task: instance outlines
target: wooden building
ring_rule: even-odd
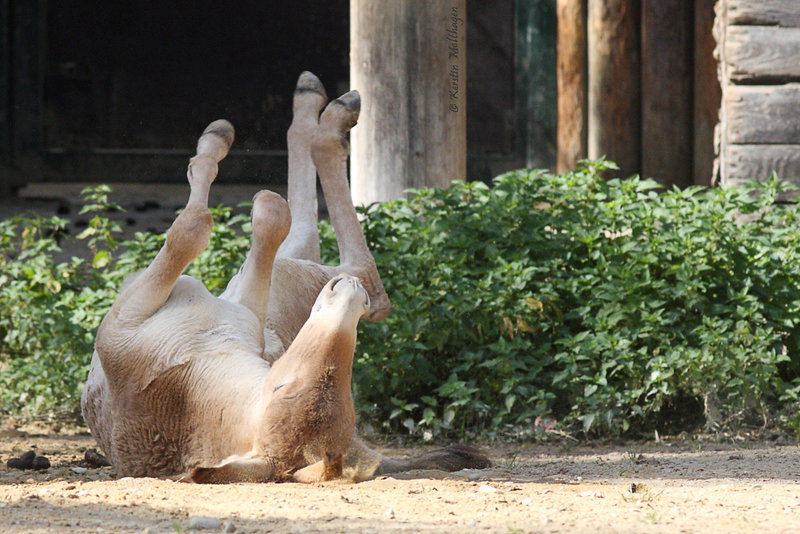
[[[342,94],[350,85],[350,0],[279,2],[275,0],[242,0],[231,5],[207,0],[120,2],[84,2],[80,0],[0,0],[0,195],[34,183],[114,182],[182,184],[186,159],[198,133],[210,119],[228,117],[238,129],[233,151],[222,165],[226,183],[251,183],[271,186],[285,182],[286,157],[285,132],[290,120],[292,87],[301,69],[318,73],[330,95]],[[466,14],[466,49],[470,57],[461,80],[466,90],[467,177],[487,180],[501,171],[526,165],[549,166],[554,158],[555,28],[553,0],[458,0]],[[539,61],[531,70],[537,77],[518,75],[520,62]],[[448,36],[446,25],[437,30],[443,40]],[[389,73],[380,83],[395,83]]]
[[[711,183],[713,167],[713,134],[718,115],[720,95],[712,33],[715,0],[558,0],[558,170],[568,170],[580,159],[605,157],[619,163],[623,175],[640,174],[680,186]]]
[[[453,0],[466,15],[466,90],[466,143],[466,178],[487,180],[501,171],[517,167],[571,168],[579,158],[605,156],[620,163],[624,175],[638,173],[680,186],[765,177],[774,169],[788,179],[800,181],[800,117],[800,1],[789,0]],[[353,5],[379,5],[356,0],[278,2],[274,0],[241,0],[235,7],[205,0],[86,3],[79,0],[0,0],[0,195],[29,184],[56,182],[180,182],[196,134],[211,118],[228,117],[237,127],[238,140],[223,169],[227,183],[277,184],[285,180],[285,131],[290,119],[290,95],[297,75],[303,68],[318,73],[333,95],[350,88],[351,44],[366,28],[353,27]],[[404,23],[412,27],[414,9],[403,11]],[[440,39],[448,38],[446,23]],[[393,83],[389,74],[381,83]]]
[[[774,171],[782,178],[800,185],[800,2],[796,0],[718,0],[716,30],[722,90],[718,146],[719,161],[718,172],[721,183],[735,183],[752,178],[764,179]]]

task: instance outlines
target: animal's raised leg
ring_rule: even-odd
[[[368,291],[371,301],[371,307],[365,319],[379,321],[387,316],[391,308],[391,304],[382,284],[373,256],[369,250],[354,208],[347,179],[347,161],[349,146],[346,136],[348,131],[356,124],[360,109],[360,97],[356,91],[351,91],[328,104],[321,116],[318,128],[311,146],[311,156],[319,174],[329,213],[336,235],[340,256],[340,266],[333,269],[359,277]]]
[[[227,121],[219,120],[210,124],[204,131],[197,144],[197,155],[190,159],[187,175],[191,190],[186,207],[177,217],[168,231],[165,243],[150,265],[121,291],[105,322],[113,322],[121,316],[129,325],[148,318],[165,303],[181,273],[207,246],[213,223],[212,218],[207,206],[209,189],[218,172],[218,163],[226,156],[234,138],[234,127]],[[98,343],[101,343],[102,331],[98,333]]]
[[[317,224],[318,220],[317,215],[318,210],[316,182],[316,169],[310,155],[310,148],[313,136],[317,129],[320,111],[327,102],[327,98],[324,87],[318,78],[309,72],[303,72],[298,80],[293,99],[293,120],[287,134],[288,158],[288,200],[292,216],[292,225],[288,236],[281,246],[278,252],[279,257],[303,259],[320,263],[320,250]]]
[[[272,268],[277,249],[288,234],[292,219],[287,202],[277,194],[263,189],[253,198],[252,221],[253,231],[251,248],[238,274],[232,279],[221,298],[244,305],[257,316],[263,328],[267,311],[271,281]]]
[[[287,135],[289,152],[288,185],[288,195],[289,209],[284,209],[286,203],[276,194],[263,191],[255,196],[253,210],[253,245],[239,272],[230,282],[221,298],[244,305],[256,314],[263,326],[267,315],[272,268],[275,256],[282,257],[308,260],[319,263],[320,253],[317,219],[316,171],[310,155],[311,140],[318,126],[319,111],[327,101],[324,88],[318,78],[309,72],[300,74],[294,96],[293,119]],[[283,353],[284,342],[269,338],[267,353]]]

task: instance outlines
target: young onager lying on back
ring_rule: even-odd
[[[456,446],[407,460],[391,460],[371,450],[354,435],[355,417],[351,395],[351,376],[358,319],[381,320],[389,313],[390,304],[353,208],[346,177],[347,133],[356,123],[361,101],[354,90],[327,105],[323,85],[310,73],[301,74],[295,93],[292,124],[288,133],[289,161],[288,203],[275,193],[261,190],[254,198],[252,211],[253,243],[244,263],[221,297],[212,296],[200,282],[180,273],[207,247],[213,222],[207,206],[209,189],[234,139],[233,127],[226,121],[214,121],[202,134],[187,172],[191,192],[185,209],[176,218],[159,253],[145,270],[126,281],[114,305],[101,324],[82,401],[83,416],[119,474],[137,476],[179,476],[199,482],[294,480],[308,483],[343,476],[357,481],[376,474],[419,468],[457,469],[488,466],[486,458],[472,448]],[[319,174],[339,248],[340,266],[320,265],[315,173]]]

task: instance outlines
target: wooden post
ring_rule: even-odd
[[[693,184],[698,185],[711,185],[714,166],[714,129],[719,120],[721,90],[718,78],[718,65],[714,55],[715,41],[713,34],[715,0],[695,0],[694,73],[694,138],[693,161]]]
[[[640,44],[640,4],[638,0],[588,0],[588,87],[588,156],[594,159],[604,156],[620,165],[622,176],[640,172],[641,137]]]
[[[693,33],[691,20],[694,13],[688,0],[643,0],[642,8],[642,174],[669,185],[687,186],[692,183],[692,85],[693,65],[690,42]]]
[[[557,49],[558,118],[557,127],[557,154],[556,171],[562,173],[574,169],[577,161],[587,157],[587,115],[586,86],[587,82],[586,21],[586,0],[557,0],[557,24],[558,28]]]
[[[362,204],[399,198],[407,188],[446,187],[454,180],[465,180],[466,173],[466,0],[390,1],[350,0],[351,49],[351,87],[358,90],[363,98],[359,125],[351,132],[351,186],[354,203]]]

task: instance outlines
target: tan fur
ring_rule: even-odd
[[[220,483],[240,481],[290,480],[311,482],[346,476],[356,481],[411,464],[382,457],[354,437],[355,417],[350,390],[357,324],[361,317],[380,321],[391,308],[350,200],[346,174],[346,133],[356,122],[359,102],[354,91],[329,104],[318,120],[318,114],[326,99],[320,83],[312,74],[302,74],[295,97],[294,120],[288,136],[290,156],[289,203],[267,190],[255,195],[253,207],[253,242],[243,266],[220,298],[209,293],[200,281],[180,274],[207,245],[213,222],[207,207],[208,191],[233,140],[233,127],[225,121],[212,122],[200,138],[186,175],[192,189],[186,206],[168,231],[166,242],[147,269],[127,281],[98,331],[92,363],[82,398],[83,417],[120,476],[182,476],[197,482]],[[319,265],[314,169],[318,170],[339,245],[342,264],[337,267]],[[446,467],[470,466],[481,459],[480,454],[447,456]]]

